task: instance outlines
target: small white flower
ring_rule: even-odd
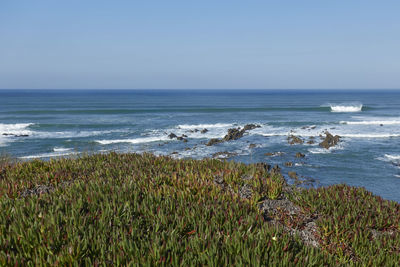
[[[277,237],[275,236],[273,236],[272,239],[273,241],[277,241]]]

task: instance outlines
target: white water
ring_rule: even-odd
[[[174,139],[171,139],[167,136],[164,137],[148,137],[140,138],[126,139],[108,140],[96,140],[96,142],[101,143],[99,144],[105,145],[117,143],[130,143],[132,144],[147,143],[159,141],[163,141],[172,140]]]
[[[361,112],[362,110],[363,105],[360,103],[350,103],[348,104],[330,104],[331,112]]]

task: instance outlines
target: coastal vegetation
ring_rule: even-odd
[[[169,157],[159,157],[149,154],[132,154],[110,153],[42,161],[14,162],[9,159],[0,160],[0,266],[32,265],[93,265],[97,266],[142,265],[205,265],[209,266],[232,265],[247,265],[262,266],[283,265],[316,266],[327,265],[394,266],[400,264],[400,206],[397,202],[385,200],[363,189],[343,185],[306,189],[288,185],[276,165],[273,169],[267,163],[247,164],[215,159],[194,160],[190,159],[175,160]]]

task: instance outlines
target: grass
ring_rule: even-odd
[[[384,200],[363,189],[340,185],[318,189],[286,191],[282,176],[270,174],[262,165],[251,165],[210,159],[200,160],[175,160],[168,157],[158,157],[148,154],[127,154],[109,153],[83,156],[75,159],[62,159],[46,161],[13,162],[2,161],[0,168],[0,266],[31,265],[93,265],[97,266],[178,265],[205,265],[209,266],[232,265],[260,266],[283,265],[315,266],[328,265],[377,265],[394,266],[400,263],[399,204]],[[288,197],[301,208],[301,215],[286,214],[283,210],[276,218],[276,223],[267,222],[258,206],[265,199],[277,199]],[[301,230],[310,216],[317,218],[319,248],[307,246],[298,235],[290,234],[287,229],[291,227]],[[240,197],[240,190],[245,184],[252,189],[251,197],[247,200]],[[37,189],[45,185],[47,193],[39,194]]]

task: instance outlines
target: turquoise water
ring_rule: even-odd
[[[52,157],[78,155],[83,152],[102,152],[113,151],[141,153],[147,151],[162,155],[171,155],[178,158],[207,158],[218,152],[227,151],[237,153],[231,159],[247,163],[260,161],[281,165],[284,174],[293,170],[301,177],[313,178],[317,181],[316,186],[343,183],[363,187],[385,198],[400,201],[400,91],[349,91],[271,90],[267,91],[251,90],[202,90],[129,90],[0,90],[0,150],[23,160],[37,158],[48,159]],[[210,146],[204,144],[211,138],[222,138],[229,128],[240,127],[249,123],[258,124],[262,127],[250,131],[241,139]],[[343,137],[338,147],[327,150],[319,148],[320,136],[325,130]],[[287,137],[291,131],[307,141],[312,135],[317,144],[288,145]],[[171,132],[179,136],[185,133],[188,142],[168,139]],[[285,152],[280,156],[271,157],[263,155],[269,152]],[[297,152],[305,153],[305,158],[294,158]],[[289,161],[293,163],[293,167],[283,166]],[[209,131],[205,133],[197,131],[205,128]],[[256,144],[250,149],[249,144]]]

